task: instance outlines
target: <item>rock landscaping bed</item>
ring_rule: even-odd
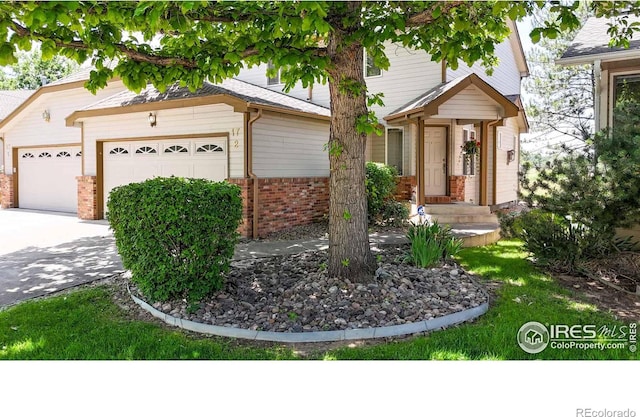
[[[151,303],[154,308],[175,317],[201,323],[255,330],[283,332],[303,332],[381,327],[427,320],[478,306],[489,300],[487,294],[474,278],[456,264],[446,264],[436,268],[420,269],[403,262],[409,246],[387,246],[377,251],[380,268],[374,281],[367,284],[352,283],[348,281],[329,279],[326,268],[328,255],[325,251],[305,252],[293,255],[233,262],[224,290],[197,304],[191,304],[184,300]],[[144,299],[133,285],[130,290],[139,298]]]

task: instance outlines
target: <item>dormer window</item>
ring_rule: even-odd
[[[280,80],[280,69],[276,69],[274,65],[270,60],[267,65],[268,74],[272,73],[273,70],[274,74],[272,77],[268,75],[267,78],[267,85],[277,85],[281,83]]]
[[[365,67],[365,77],[377,77],[382,75],[382,70],[376,66],[375,66],[373,57],[368,54],[365,49],[364,53]]]

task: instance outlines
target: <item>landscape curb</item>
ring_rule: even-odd
[[[477,318],[487,312],[489,305],[487,301],[476,307],[447,315],[423,321],[398,325],[372,328],[306,332],[298,333],[290,333],[252,330],[207,324],[199,323],[174,317],[158,310],[132,294],[129,289],[130,295],[134,302],[157,318],[170,325],[195,332],[219,336],[254,340],[293,343],[326,342],[351,340],[370,339],[406,335],[434,331]]]

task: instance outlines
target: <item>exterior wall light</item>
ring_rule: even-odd
[[[45,122],[49,122],[50,120],[50,114],[48,110],[49,109],[45,109],[42,114],[42,118]]]
[[[156,125],[156,116],[155,114],[150,112],[148,117],[149,123],[151,127],[155,127]]]

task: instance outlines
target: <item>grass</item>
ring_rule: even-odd
[[[397,360],[454,359],[488,360],[575,359],[637,359],[639,354],[625,350],[556,350],[548,348],[537,355],[526,354],[516,343],[516,334],[521,325],[529,321],[536,321],[546,324],[589,324],[613,326],[624,324],[582,299],[575,299],[548,276],[537,270],[526,260],[520,243],[515,241],[503,241],[489,247],[464,249],[457,256],[465,268],[499,284],[497,300],[487,313],[475,322],[425,336],[362,347],[347,347],[329,351],[312,353],[308,358],[330,360],[334,359],[369,360],[393,359]],[[111,302],[111,295],[107,288],[99,287],[21,304],[0,312],[0,359],[196,359],[251,360],[294,359],[299,358],[292,346],[255,347],[229,339],[192,336],[177,330],[169,330],[157,324],[129,320],[122,310]]]

